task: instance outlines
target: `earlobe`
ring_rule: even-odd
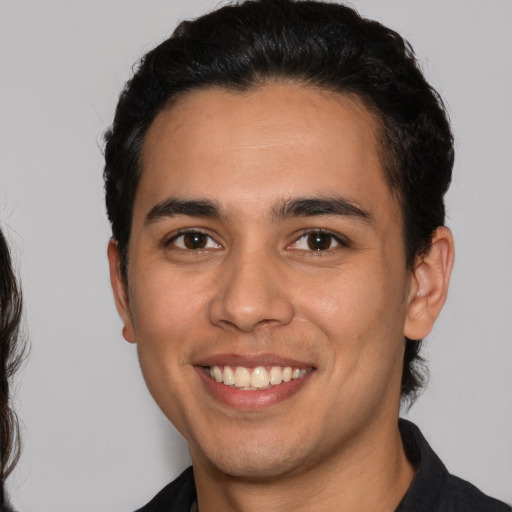
[[[453,237],[449,229],[445,227],[439,227],[434,232],[430,249],[427,254],[418,257],[411,278],[407,309],[407,315],[404,330],[404,336],[410,339],[422,339],[430,333],[437,318],[441,311],[447,296],[450,278],[454,260],[454,246]]]
[[[123,336],[128,342],[135,343],[135,336],[129,303],[127,284],[121,273],[120,262],[119,248],[116,240],[112,239],[109,242],[107,251],[110,271],[110,279],[117,310],[124,324],[122,331]]]

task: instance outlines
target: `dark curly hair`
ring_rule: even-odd
[[[20,451],[18,422],[15,412],[11,409],[9,401],[9,383],[11,378],[20,366],[25,349],[23,338],[20,334],[20,324],[22,312],[22,295],[11,264],[9,249],[2,231],[0,229],[0,492],[2,492],[3,484],[19,458]]]
[[[141,152],[147,130],[158,113],[169,106],[180,95],[197,88],[220,87],[231,90],[249,90],[272,80],[292,81],[358,97],[380,122],[379,140],[385,177],[391,190],[399,200],[403,214],[407,266],[411,269],[416,257],[428,251],[434,230],[445,223],[444,195],[450,184],[454,157],[453,138],[442,100],[422,75],[411,47],[399,34],[377,22],[363,18],[354,10],[344,5],[311,1],[275,0],[250,0],[223,7],[195,20],[182,22],[170,38],[145,55],[133,77],[126,85],[120,97],[112,127],[105,135],[105,181],[107,213],[120,251],[122,273],[126,275],[133,203],[141,173]],[[412,402],[424,383],[426,374],[419,353],[422,340],[406,340],[402,386],[402,399]]]

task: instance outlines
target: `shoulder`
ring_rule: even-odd
[[[135,512],[189,512],[192,505],[196,498],[196,492],[192,467],[189,467],[177,478],[165,487],[148,503],[143,507]]]
[[[409,421],[400,420],[399,426],[406,455],[416,470],[415,475],[410,487],[396,511],[397,512],[453,512],[512,512],[511,507],[500,501],[487,496],[473,485],[468,482],[450,474],[442,462],[434,452],[417,427]]]
[[[446,480],[443,498],[446,502],[446,510],[455,512],[459,511],[472,512],[511,512],[512,508],[506,504],[498,500],[486,495],[476,487],[470,483],[460,478],[450,474]]]

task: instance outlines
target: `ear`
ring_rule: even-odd
[[[107,251],[110,270],[110,279],[117,310],[124,324],[122,332],[124,338],[129,342],[135,343],[135,336],[132,318],[129,303],[127,282],[122,275],[121,271],[119,250],[118,245],[116,240],[110,238]]]
[[[434,232],[430,249],[426,255],[417,258],[411,278],[408,300],[407,316],[404,328],[404,337],[415,340],[421,339],[429,334],[445,302],[448,291],[450,277],[454,261],[454,246],[453,237],[450,230],[445,227],[439,227]]]

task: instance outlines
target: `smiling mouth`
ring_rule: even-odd
[[[207,374],[217,382],[229,387],[242,390],[253,391],[268,389],[293,380],[301,379],[313,369],[311,368],[299,368],[288,366],[273,366],[269,367],[259,366],[252,368],[240,366],[233,367],[226,365],[222,366],[214,365],[205,368]]]

